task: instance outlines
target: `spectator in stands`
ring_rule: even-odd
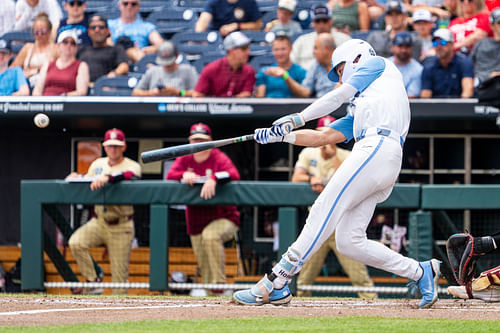
[[[420,58],[416,59],[421,63],[426,57],[430,56],[435,55],[434,49],[432,45],[432,31],[434,27],[434,22],[432,18],[432,14],[428,10],[424,9],[419,9],[413,13],[412,19],[413,21],[413,28],[417,35],[417,39],[419,39],[422,45]]]
[[[319,147],[308,147],[303,149],[300,153],[294,169],[291,181],[295,183],[300,182],[306,182],[310,184],[312,190],[318,194],[322,192],[329,180],[349,154],[349,151],[338,147],[334,144],[330,144]],[[373,284],[368,273],[367,267],[363,264],[339,253],[336,246],[335,231],[324,243],[302,268],[298,277],[297,282],[298,286],[311,285],[319,274],[324,263],[327,255],[331,250],[333,251],[343,269],[352,282],[353,286],[368,287],[373,287]],[[336,119],[330,116],[326,116],[319,119],[317,125],[316,130],[322,130]],[[376,293],[359,292],[359,298],[372,299],[376,298]],[[308,291],[299,291],[298,296],[310,297],[312,292]]]
[[[16,67],[8,68],[9,61],[12,57],[12,52],[9,44],[6,40],[0,39],[0,96],[29,96],[30,93],[29,88],[27,81],[24,76],[21,67]]]
[[[372,46],[378,56],[387,57],[391,56],[391,43],[393,39],[398,32],[407,31],[407,24],[408,16],[404,4],[395,0],[388,2],[385,18],[386,31],[373,31],[368,35],[367,40]],[[421,51],[421,41],[415,38],[412,45],[412,57],[415,59],[420,59]]]
[[[112,42],[121,46],[125,49],[130,60],[135,63],[141,59],[144,55],[156,53],[158,48],[163,41],[162,37],[156,29],[155,25],[149,22],[146,22],[140,18],[139,12],[140,6],[140,0],[119,0],[120,18],[109,20],[108,23],[111,33]]]
[[[86,6],[87,8],[86,0],[64,0],[64,8],[68,15],[68,16],[60,21],[58,29],[57,34],[67,30],[74,30],[79,39],[80,39],[81,45],[91,45],[92,43],[89,37],[88,31],[89,19],[88,15],[85,12]]]
[[[479,79],[479,83],[484,81],[492,77],[500,75],[500,7],[493,10],[490,15],[490,23],[494,36],[493,38],[485,38],[478,41],[473,50],[471,56],[474,66],[475,78]]]
[[[15,9],[15,5],[13,0],[3,0],[0,9],[0,37],[6,33],[14,30],[14,26],[16,22]]]
[[[14,28],[16,30],[29,31],[33,26],[35,18],[41,13],[45,13],[47,14],[52,25],[53,30],[49,32],[54,37],[57,30],[58,25],[63,16],[61,9],[57,0],[18,0],[16,4],[16,9],[15,13],[16,21]]]
[[[327,4],[331,10],[334,27],[338,30],[348,34],[353,31],[366,31],[370,30],[370,15],[368,9],[368,5],[366,2],[358,0],[330,0]]]
[[[473,82],[473,64],[469,57],[459,53],[454,53],[453,37],[452,33],[446,29],[437,29],[433,35],[433,44],[436,50],[436,56],[431,57],[424,64],[424,69],[422,75],[422,85],[421,98],[440,97],[469,98],[473,96],[474,91]]]
[[[492,31],[489,22],[489,14],[485,9],[484,0],[461,0],[463,15],[452,20],[449,24],[449,29],[453,34],[455,43],[454,44],[455,50],[463,53],[469,55],[477,41],[488,36],[492,36]]]
[[[186,226],[201,274],[202,283],[225,283],[224,252],[224,243],[234,238],[240,224],[240,216],[236,206],[188,206],[186,208]],[[239,173],[230,158],[218,149],[212,149],[177,158],[168,172],[166,180],[179,180],[190,186],[197,184],[202,184],[200,194],[201,198],[208,200],[216,195],[216,188],[224,181],[241,179]],[[202,123],[196,123],[190,127],[189,143],[207,142],[212,140],[212,135],[210,127]]]
[[[224,37],[235,31],[242,30],[262,30],[262,15],[255,0],[208,0],[196,23],[195,30],[197,32],[202,32],[207,30],[217,30]]]
[[[296,0],[280,0],[278,4],[277,13],[277,19],[267,23],[264,30],[267,31],[271,31],[277,33],[283,33],[290,37],[294,35],[302,32],[302,28],[300,24],[292,19],[294,14],[297,2]]]
[[[19,66],[23,68],[24,75],[28,80],[31,89],[33,89],[36,83],[43,65],[52,61],[56,58],[56,46],[49,36],[52,28],[52,24],[45,13],[40,13],[35,19],[32,30],[35,41],[34,43],[26,43],[20,51],[12,63],[11,67]]]
[[[372,25],[372,23],[377,21],[382,17],[385,12],[386,8],[385,6],[386,2],[386,0],[360,0],[362,1],[366,3],[367,3],[370,20],[370,24]]]
[[[396,66],[402,74],[405,88],[409,98],[415,98],[420,96],[423,66],[417,61],[411,57],[412,41],[412,35],[408,32],[404,31],[396,34],[392,42],[392,48],[391,48],[393,56],[389,58]]]
[[[212,96],[215,97],[250,97],[253,93],[256,79],[254,69],[247,63],[250,55],[249,45],[251,41],[246,35],[239,31],[235,31],[227,36],[224,40],[223,44],[226,51],[227,55],[208,64],[202,71],[193,93],[194,97]]]
[[[114,77],[122,75],[126,75],[129,71],[128,59],[126,54],[122,47],[118,46],[109,46],[106,41],[110,34],[107,24],[107,20],[100,15],[93,15],[89,21],[88,30],[92,45],[84,45],[78,50],[77,57],[80,60],[88,64],[89,68],[90,82],[95,82],[100,76]]]
[[[164,41],[160,46],[157,54],[156,61],[157,66],[150,66],[132,92],[132,96],[192,96],[196,84],[198,79],[198,74],[193,66],[186,64],[177,64],[178,52],[175,44],[170,41]]]
[[[335,87],[335,83],[328,79],[328,72],[331,68],[331,56],[336,47],[333,37],[328,32],[318,34],[314,45],[313,52],[315,59],[312,65],[307,71],[306,75],[301,85],[297,89],[296,95],[302,97],[321,97],[330,91]]]
[[[323,33],[331,33],[335,42],[336,47],[340,45],[351,38],[350,36],[333,28],[333,21],[331,17],[331,10],[325,5],[314,5],[311,11],[311,18],[314,31],[310,33],[304,34],[298,37],[294,43],[291,55],[292,62],[296,63],[308,71],[315,61],[315,58],[312,51],[313,51],[317,35]]]
[[[84,62],[76,59],[77,47],[79,40],[74,31],[70,30],[61,33],[58,37],[57,44],[59,57],[55,60],[43,66],[33,92],[33,96],[48,95],[77,96],[83,96],[87,95],[89,84],[89,72],[88,65]]]
[[[102,282],[102,278],[97,275],[92,259],[89,253],[89,248],[105,245],[107,249],[111,266],[112,282],[119,282],[124,283],[128,281],[130,254],[134,235],[133,206],[129,205],[94,205],[95,215],[85,224],[79,227],[71,236],[68,243],[83,276],[87,282]],[[132,180],[141,178],[141,168],[138,163],[124,156],[126,148],[126,141],[124,131],[114,128],[106,131],[103,144],[106,157],[96,159],[90,166],[85,176],[91,178],[90,188],[92,191],[101,189],[107,184],[114,184],[123,180]],[[101,293],[103,288],[95,288],[88,290],[74,289],[73,293],[77,294],[83,292],[91,294]],[[113,289],[113,294],[126,294],[128,289]],[[65,178],[70,181],[81,176],[74,172]]]
[[[272,46],[273,55],[277,64],[263,68],[258,72],[256,82],[256,97],[288,98],[301,96],[295,95],[306,74],[306,70],[291,61],[290,56],[292,48],[292,44],[288,35],[283,34],[275,37]]]
[[[456,4],[459,0],[449,0],[451,1],[445,0],[405,0],[404,2],[407,10],[411,13],[414,13],[419,10],[426,10],[430,12],[434,16],[444,21],[445,20],[449,21],[451,15],[446,6],[445,3],[448,2],[450,6],[456,9]]]

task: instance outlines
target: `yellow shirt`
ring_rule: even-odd
[[[331,158],[326,160],[322,157],[320,147],[309,147],[303,149],[300,153],[294,168],[300,168],[305,170],[309,175],[317,177],[323,180],[323,183],[326,184],[336,171],[338,165],[346,159],[350,152],[349,150],[342,149],[337,147],[335,155]]]

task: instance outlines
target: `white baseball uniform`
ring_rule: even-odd
[[[402,159],[402,146],[408,132],[410,120],[410,111],[408,99],[401,74],[393,63],[381,57],[373,57],[360,66],[352,76],[340,87],[334,90],[312,104],[301,113],[306,121],[318,118],[332,112],[351,96],[347,115],[329,126],[344,133],[348,141],[354,137],[356,142],[350,155],[339,168],[313,205],[305,226],[298,238],[290,247],[300,254],[300,263],[292,273],[297,273],[303,262],[308,260],[336,229],[336,241],[339,252],[363,263],[416,281],[420,277],[419,264],[416,260],[405,257],[378,242],[367,239],[366,230],[377,204],[388,198],[399,175]]]

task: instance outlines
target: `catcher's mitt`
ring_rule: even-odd
[[[459,233],[451,236],[446,243],[447,255],[456,281],[461,285],[469,285],[473,279],[476,273],[476,262],[483,253],[474,253],[474,237],[469,234],[463,233]]]

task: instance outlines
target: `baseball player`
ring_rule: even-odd
[[[452,286],[448,287],[448,293],[458,298],[467,299],[477,298],[487,302],[500,302],[500,266],[491,269],[481,273],[478,278],[474,278],[476,270],[476,263],[479,258],[485,254],[499,249],[500,241],[500,232],[491,236],[475,237],[466,233],[459,233],[451,236],[447,241],[446,246],[448,257],[455,279],[461,286]]]
[[[337,147],[334,143],[319,147],[306,147],[300,153],[294,169],[291,182],[308,182],[311,186],[312,190],[318,193],[322,192],[326,184],[336,171],[340,165],[349,155],[350,151]],[[334,251],[338,261],[348,276],[354,286],[372,287],[373,283],[369,275],[365,265],[339,253],[336,246],[335,233],[333,233],[303,267],[300,272],[297,281],[297,286],[306,285],[311,285],[319,274],[326,257],[331,250]],[[321,129],[326,127],[336,119],[330,116],[326,116],[319,119],[316,129]],[[376,293],[359,292],[358,297],[365,299],[373,299],[377,297]],[[312,295],[310,291],[299,290],[297,296],[307,297]]]
[[[109,256],[113,282],[127,282],[128,276],[129,261],[132,243],[134,237],[133,206],[129,205],[94,205],[95,216],[73,233],[68,243],[72,253],[76,260],[82,274],[88,282],[102,282],[101,278],[97,276],[91,257],[88,251],[89,248],[102,245],[106,246]],[[103,145],[107,156],[95,160],[90,166],[86,176],[93,178],[90,187],[92,191],[102,188],[107,183],[114,183],[124,180],[137,179],[141,177],[141,168],[139,164],[123,155],[126,148],[125,134],[120,130],[115,128],[108,130],[105,134]],[[127,294],[127,289],[113,289],[113,294]],[[103,290],[97,287],[95,290],[87,290],[87,293],[99,293]],[[75,173],[71,173],[66,179],[80,176]],[[72,293],[83,293],[82,289],[75,289]]]
[[[433,259],[421,262],[405,257],[376,241],[367,239],[366,230],[377,204],[388,198],[399,175],[402,159],[402,147],[407,134],[411,118],[408,98],[404,86],[402,76],[393,63],[384,58],[376,56],[372,46],[363,40],[354,39],[344,43],[334,51],[328,77],[341,85],[317,100],[301,112],[289,115],[276,120],[270,128],[256,129],[255,140],[261,144],[281,142],[304,146],[317,146],[348,141],[354,138],[356,142],[351,153],[339,167],[313,205],[302,232],[276,265],[253,288],[235,292],[232,297],[236,302],[246,305],[258,305],[269,303],[277,305],[289,303],[292,297],[288,285],[292,278],[331,235],[335,230],[337,247],[340,253],[365,264],[413,280],[423,296],[418,306],[422,308],[431,307],[438,299],[438,280],[440,273],[440,261]],[[325,116],[338,108],[345,102],[349,102],[347,116],[337,120],[325,130],[292,130],[303,126],[305,122]]]

